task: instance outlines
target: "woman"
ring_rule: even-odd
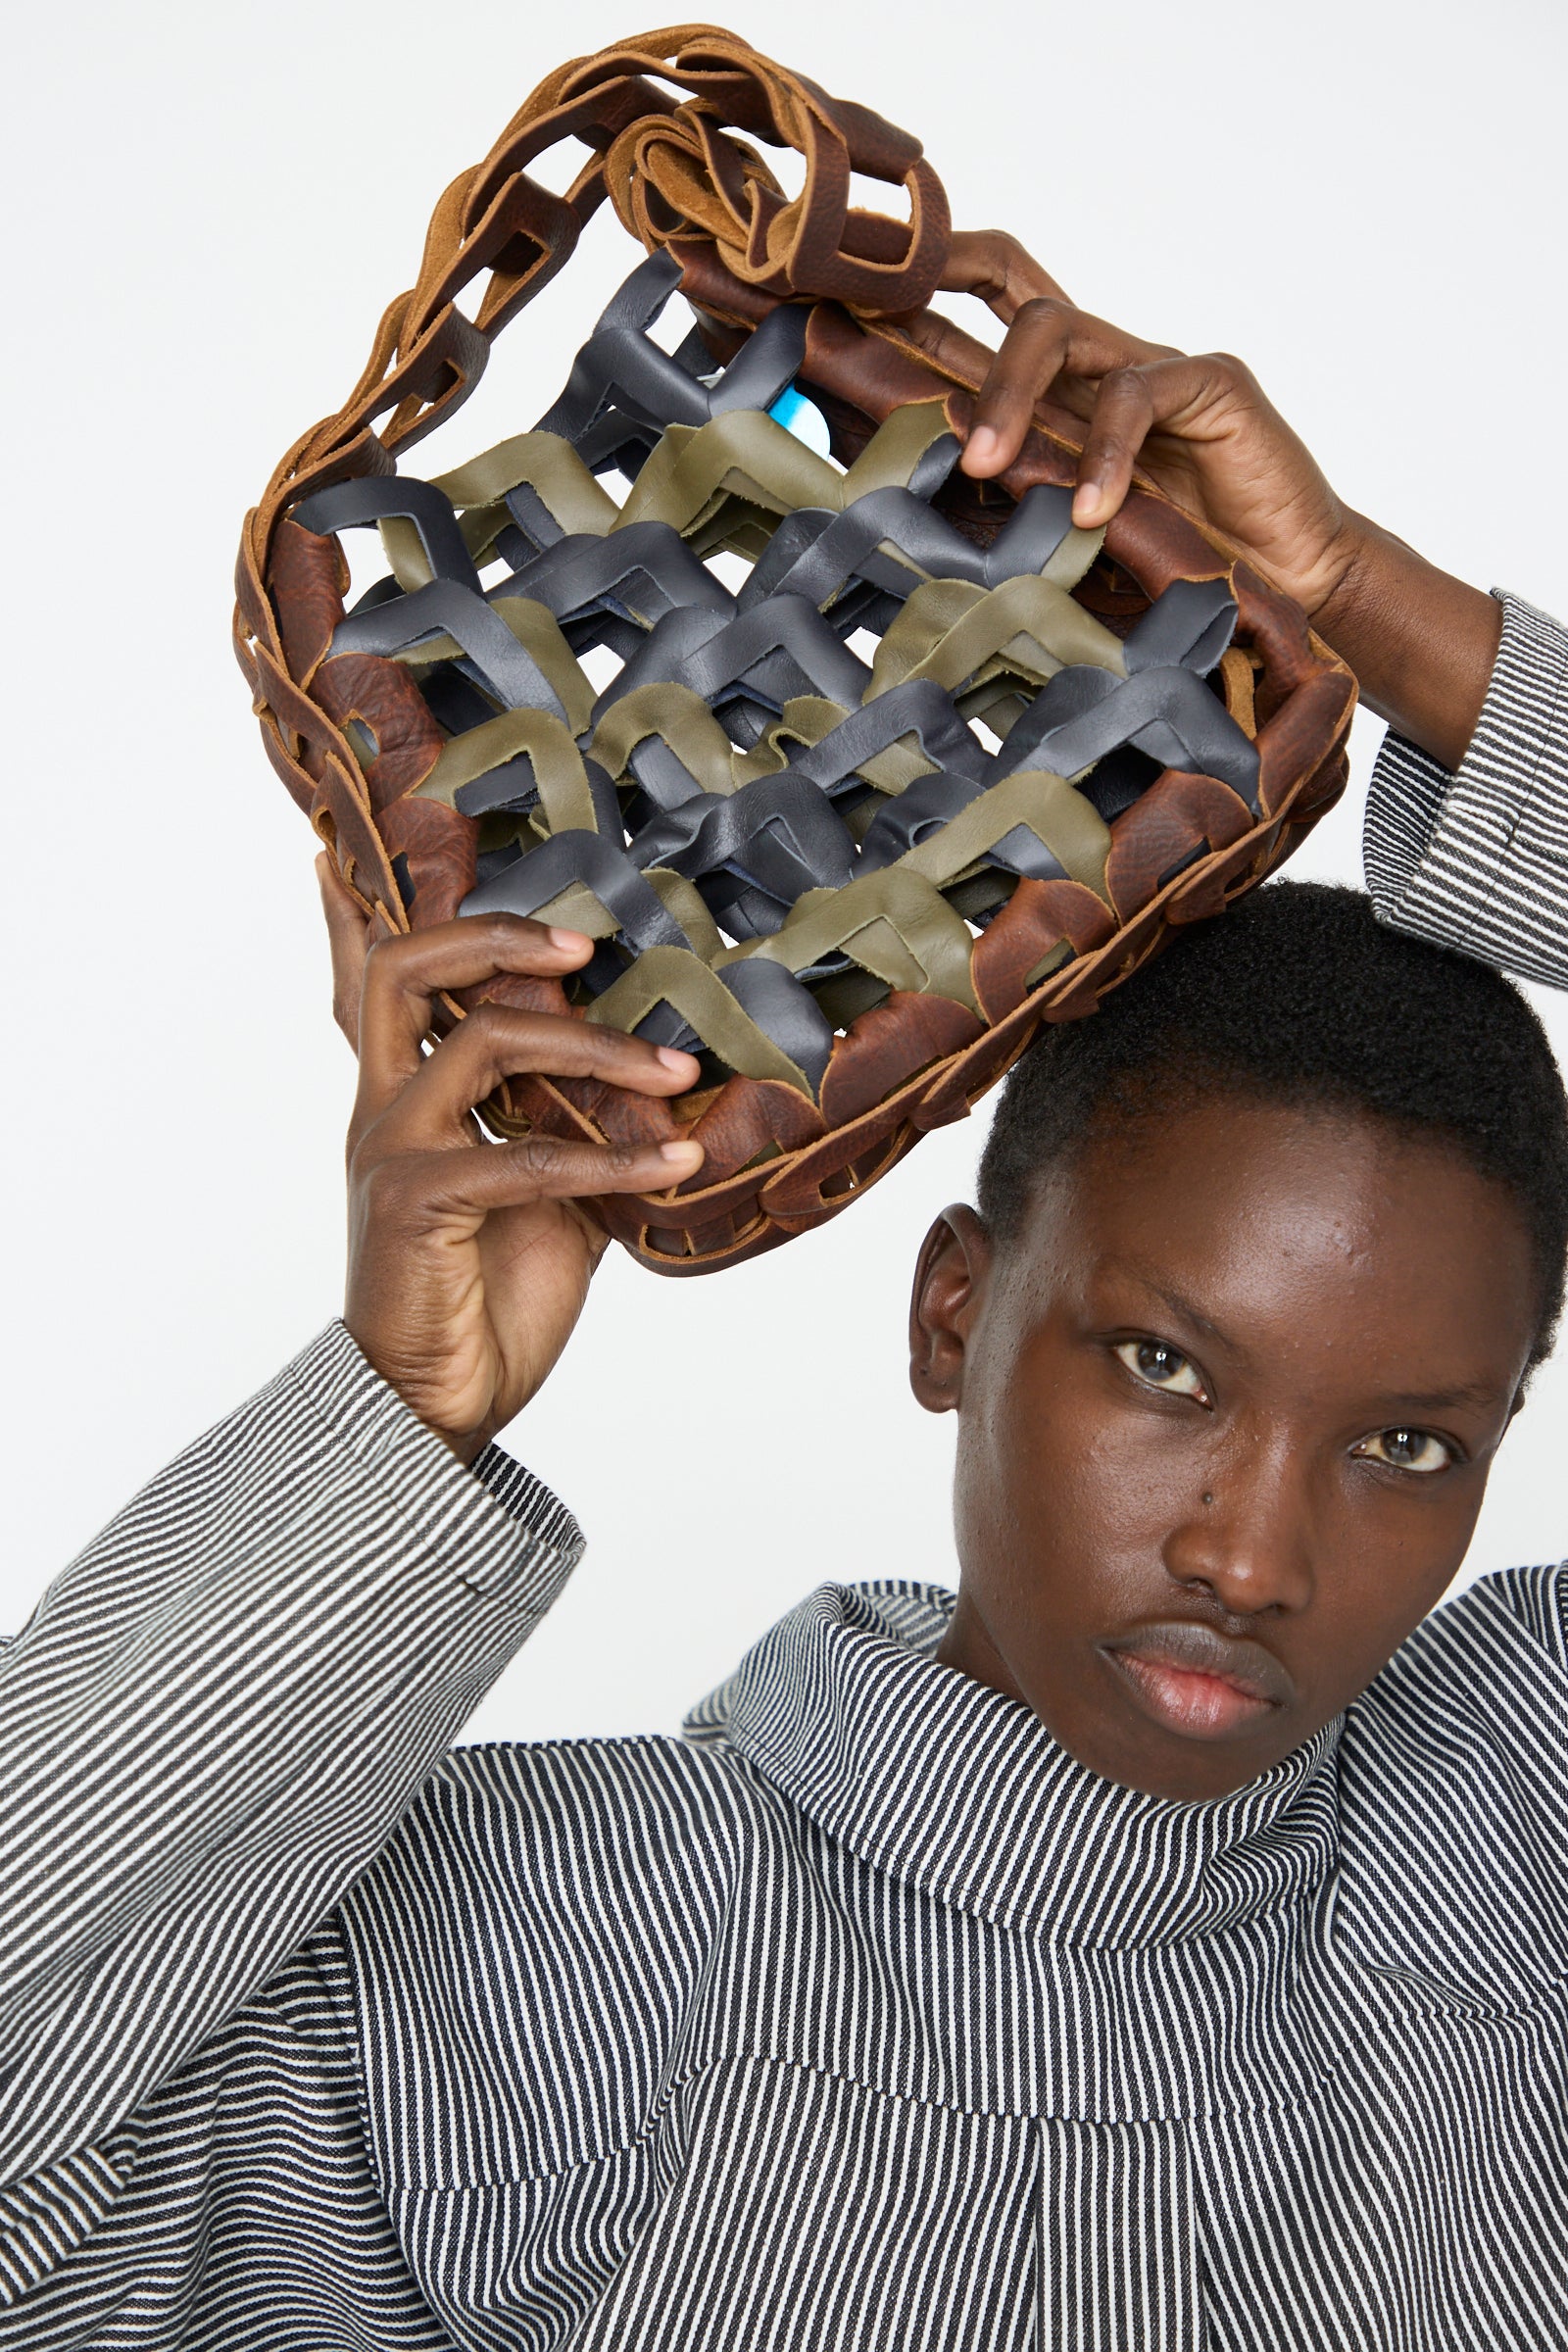
[[[565,1510],[488,1443],[540,1387],[570,1332],[602,1242],[576,1200],[687,1173],[694,1154],[475,1143],[470,1109],[508,1070],[588,1070],[653,1094],[690,1083],[689,1059],[627,1036],[491,1010],[423,1054],[430,995],[503,970],[568,970],[589,943],[504,917],[375,944],[328,883],[340,1013],[359,1049],[346,1318],[146,1491],[51,1591],[0,1669],[6,2028],[0,2045],[0,2344],[1224,2346],[1565,2343],[1568,1598],[1557,1573],[1494,1577],[1428,1619],[1467,1547],[1491,1461],[1555,1323],[1568,1240],[1568,1117],[1542,1035],[1513,991],[1449,946],[1563,980],[1561,631],[1449,579],[1342,505],[1238,364],[1154,351],[1081,314],[1006,239],[960,238],[952,274],[1009,321],[966,445],[972,474],[1004,470],[1043,388],[1091,418],[1075,513],[1088,525],[1114,512],[1137,457],[1298,595],[1396,728],[1374,780],[1367,863],[1384,930],[1352,896],[1281,886],[1181,943],[1096,1017],[1031,1051],[1000,1109],[974,1208],[936,1221],[914,1284],[910,1376],[929,1408],[958,1412],[958,1591],[827,1585],[763,1641],[679,1740],[445,1752],[472,1704],[547,1608],[581,1547]],[[805,1509],[774,1456],[759,1465],[765,1508]]]

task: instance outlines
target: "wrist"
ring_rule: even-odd
[[[1314,630],[1347,660],[1341,638],[1357,638],[1359,616],[1365,606],[1369,588],[1375,596],[1381,531],[1365,518],[1346,509],[1340,527],[1318,569],[1319,586],[1304,607]]]
[[[465,1386],[449,1377],[449,1367],[439,1363],[433,1366],[412,1358],[407,1348],[391,1346],[371,1320],[357,1313],[352,1298],[343,1316],[345,1328],[368,1363],[414,1416],[466,1466],[471,1466],[504,1424],[503,1417],[482,1408],[471,1422],[468,1417],[480,1406],[485,1384],[477,1378]]]
[[[1365,517],[1348,513],[1342,562],[1334,586],[1309,614],[1314,629],[1355,672],[1362,701],[1394,728],[1451,770],[1458,768],[1470,744],[1490,683],[1500,634],[1501,612],[1494,599],[1436,566],[1401,540]]]

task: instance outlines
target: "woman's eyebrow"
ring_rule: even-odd
[[[1370,1418],[1386,1414],[1391,1420],[1466,1407],[1492,1412],[1507,1401],[1513,1392],[1513,1383],[1475,1379],[1424,1391],[1391,1390],[1369,1397],[1366,1409]],[[1119,1260],[1117,1267],[1167,1307],[1178,1320],[1237,1356],[1245,1359],[1249,1350],[1179,1290],[1133,1260]]]
[[[1402,1391],[1386,1395],[1379,1400],[1379,1409],[1414,1413],[1430,1412],[1468,1405],[1487,1410],[1494,1409],[1513,1391],[1507,1382],[1499,1384],[1478,1381],[1456,1384],[1441,1390],[1419,1393]]]
[[[1180,1291],[1158,1279],[1148,1269],[1133,1260],[1121,1260],[1118,1270],[1132,1277],[1139,1285],[1163,1303],[1180,1320],[1226,1348],[1241,1352],[1237,1342]]]

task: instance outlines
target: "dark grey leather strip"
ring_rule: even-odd
[[[637,867],[665,866],[694,878],[730,863],[786,908],[808,889],[844,887],[853,877],[856,856],[853,838],[820,790],[791,770],[753,781],[726,799],[704,793],[641,828],[629,851]]]
[[[521,752],[455,792],[454,805],[463,815],[476,817],[483,814],[507,812],[527,813],[539,804],[539,790],[531,757]],[[600,835],[613,846],[620,842],[623,830],[618,801],[611,778],[598,762],[584,759],[583,767]]]
[[[628,662],[595,706],[595,720],[636,687],[657,683],[681,683],[716,707],[744,684],[747,695],[777,712],[793,695],[815,694],[850,709],[858,706],[870,680],[870,670],[848,651],[811,603],[802,598],[781,596],[733,618],[706,608],[672,612],[657,624],[646,646]]]
[[[783,965],[763,958],[749,958],[718,966],[718,977],[761,1030],[806,1072],[814,1093],[819,1089],[834,1043],[835,1031],[807,987]]]
[[[650,630],[670,611],[697,607],[733,616],[737,601],[670,525],[649,520],[602,537],[582,533],[564,538],[486,593],[489,597],[521,596],[543,603],[563,622],[605,612],[619,613]]]
[[[1073,778],[1121,746],[1132,745],[1161,765],[1206,772],[1229,784],[1256,813],[1259,767],[1257,751],[1203,681],[1187,668],[1146,668],[1124,680],[1086,665],[1076,665],[1052,679],[1007,738],[996,761],[999,775],[1036,766]]]
[[[642,264],[618,289],[576,358],[564,392],[540,419],[537,429],[556,433],[579,446],[609,411],[658,434],[670,422],[697,426],[728,409],[768,409],[795,376],[804,356],[808,307],[784,306],[769,314],[710,387],[699,379],[713,368],[692,365],[708,355],[690,337],[674,356],[660,349],[649,333],[679,283],[680,267],[661,252]]]
[[[480,675],[480,680],[505,708],[540,708],[565,718],[564,709],[537,662],[479,593],[463,588],[452,580],[438,579],[421,589],[345,618],[333,633],[332,652],[359,651],[392,656],[416,648],[421,640],[443,636],[454,639]]]
[[[1128,672],[1177,665],[1203,676],[1217,664],[1232,639],[1238,610],[1224,579],[1175,582],[1165,589],[1134,626],[1123,643]]]
[[[990,547],[983,550],[964,538],[925,502],[929,494],[892,486],[866,493],[838,514],[824,509],[801,509],[783,520],[740,596],[742,611],[776,593],[798,594],[822,608],[856,577],[906,597],[923,577],[959,578],[981,587],[994,587],[1011,577],[1042,573],[1071,530],[1072,492],[1047,484],[1030,489]],[[932,450],[956,453],[956,443],[944,438]],[[907,562],[876,552],[886,543]]]
[[[388,518],[405,518],[415,526],[434,575],[477,591],[478,575],[463,538],[452,503],[434,484],[414,478],[375,476],[340,483],[307,496],[293,509],[291,518],[306,529],[322,534],[376,525]]]
[[[909,736],[933,765],[980,784],[990,776],[991,760],[974,734],[955,710],[951,697],[932,681],[910,679],[850,713],[813,746],[803,748],[791,756],[790,771],[812,782],[829,795],[858,780],[858,771],[866,762]]]
[[[466,896],[459,911],[466,914],[504,912],[532,916],[574,884],[585,885],[616,923],[618,933],[635,955],[657,945],[691,947],[686,933],[622,849],[599,835],[583,830],[563,832],[542,843]]]

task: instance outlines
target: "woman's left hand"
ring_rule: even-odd
[[[941,290],[974,295],[1004,322],[1007,331],[973,405],[961,466],[974,478],[1004,473],[1020,452],[1037,401],[1046,396],[1088,423],[1078,473],[1073,519],[1085,529],[1102,526],[1123,504],[1137,465],[1178,503],[1233,541],[1312,615],[1330,601],[1357,560],[1367,526],[1340,502],[1317,464],[1241,361],[1224,354],[1190,355],[1137,337],[1074,306],[1057,282],[1008,234],[989,231],[955,233]],[[900,321],[907,333],[938,359],[951,328],[930,313]]]

